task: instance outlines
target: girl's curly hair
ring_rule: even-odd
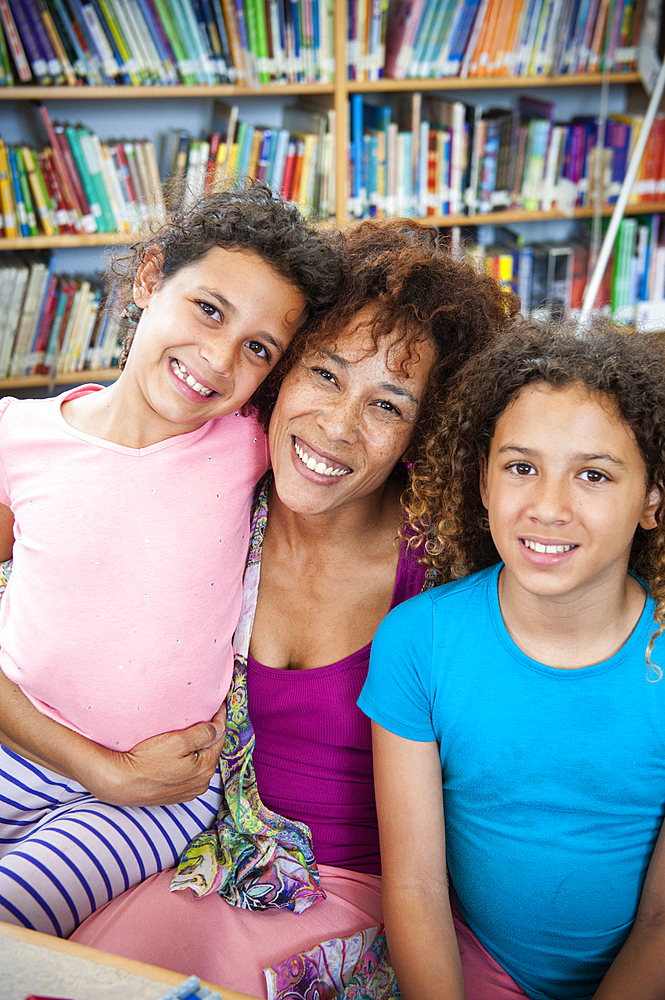
[[[284,201],[267,185],[257,182],[246,186],[208,193],[187,209],[174,209],[162,225],[110,261],[109,271],[121,287],[121,297],[128,303],[139,267],[150,256],[159,255],[162,279],[166,281],[184,267],[195,263],[213,248],[252,252],[257,255],[281,277],[300,291],[307,300],[304,319],[289,349],[254,395],[250,405],[266,423],[283,376],[301,352],[310,328],[324,311],[337,301],[341,274],[338,248],[334,239],[305,220],[295,205]],[[137,310],[130,307],[126,312],[126,326],[119,367],[124,366],[135,331]]]
[[[656,515],[657,528],[648,532],[637,525],[630,556],[629,570],[646,580],[657,604],[654,619],[659,627],[649,646],[665,629],[665,341],[661,335],[596,325],[582,330],[554,323],[540,325],[526,321],[470,359],[459,374],[455,386],[437,415],[437,424],[414,467],[407,499],[407,516],[417,542],[423,540],[428,566],[436,571],[435,583],[444,583],[497,563],[501,559],[492,540],[479,490],[480,460],[487,460],[496,423],[509,404],[525,386],[540,382],[560,389],[578,382],[590,391],[609,397],[634,436],[645,463],[645,488],[659,487],[662,497]]]
[[[468,357],[486,344],[494,333],[511,325],[519,309],[519,300],[472,264],[454,256],[446,246],[437,229],[406,219],[392,220],[367,220],[336,235],[344,273],[338,301],[308,330],[305,349],[315,351],[325,344],[332,344],[360,311],[368,304],[373,306],[368,328],[376,348],[383,337],[396,337],[405,347],[401,368],[405,371],[418,352],[418,345],[428,340],[434,347],[436,360],[424,397],[412,447],[415,452],[419,443],[433,431],[432,421],[449,381]]]

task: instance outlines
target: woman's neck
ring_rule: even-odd
[[[586,588],[584,596],[574,591],[557,597],[536,595],[522,589],[505,566],[499,578],[499,599],[503,620],[511,637],[524,653],[541,663],[563,669],[574,669],[601,662],[618,652],[632,633],[644,608],[646,594],[639,582],[628,574]]]
[[[302,547],[334,550],[338,553],[345,550],[354,551],[368,542],[375,544],[377,538],[387,533],[396,536],[403,517],[400,503],[401,485],[393,479],[389,479],[380,490],[351,504],[318,514],[301,514],[290,509],[281,501],[273,482],[269,504],[269,529],[271,537],[278,537],[283,544],[302,552]]]

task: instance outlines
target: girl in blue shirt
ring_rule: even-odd
[[[379,628],[373,646],[369,677],[358,704],[373,718],[375,778],[382,854],[384,911],[390,949],[403,1000],[591,1000],[661,1000],[665,995],[665,835],[659,839],[665,796],[665,638],[665,344],[660,336],[603,331],[580,333],[526,324],[467,363],[414,477],[409,507],[412,527],[427,539],[428,559],[442,584],[394,609]]]

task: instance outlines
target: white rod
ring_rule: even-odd
[[[579,319],[580,324],[585,322],[592,310],[614,243],[616,236],[640,163],[665,85],[665,60],[660,69],[656,82],[644,119],[637,142],[633,151],[613,214],[591,277],[586,287]],[[644,209],[648,211],[648,203]]]

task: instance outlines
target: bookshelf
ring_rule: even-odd
[[[0,136],[7,125],[16,135],[32,114],[29,102],[40,101],[52,108],[53,117],[72,119],[81,118],[92,125],[103,116],[108,122],[113,116],[140,133],[142,123],[156,118],[163,123],[169,116],[174,126],[188,121],[194,109],[209,107],[215,98],[236,101],[243,108],[251,106],[267,113],[293,98],[311,98],[334,111],[335,189],[333,199],[337,225],[348,225],[347,184],[348,170],[349,103],[353,95],[362,94],[371,102],[420,92],[472,102],[494,102],[501,93],[553,91],[566,94],[569,103],[575,103],[575,93],[587,95],[591,90],[598,93],[604,84],[621,95],[619,105],[626,106],[625,88],[640,81],[636,72],[576,74],[559,76],[487,77],[407,79],[349,80],[345,72],[336,72],[331,83],[279,83],[257,86],[229,84],[76,86],[39,86],[25,85],[0,87]],[[79,233],[71,235],[0,237],[0,251],[52,250],[61,255],[78,251],[77,262],[104,246],[133,242],[133,233]],[[505,224],[564,223],[572,219],[591,218],[595,213],[590,206],[566,212],[560,211],[495,210],[488,214],[429,214],[425,221],[433,226],[473,228],[488,223],[500,226]],[[347,47],[347,4],[334,3],[333,48],[335,67],[345,66]],[[50,384],[48,376],[29,376],[25,378],[0,379],[0,387],[29,389]],[[54,384],[71,384],[79,379],[113,378],[114,369],[57,376]],[[665,213],[665,199],[628,207],[627,214]],[[611,215],[612,206],[602,208],[602,216]],[[578,111],[585,113],[585,98]],[[206,112],[200,112],[199,121],[205,120]]]

